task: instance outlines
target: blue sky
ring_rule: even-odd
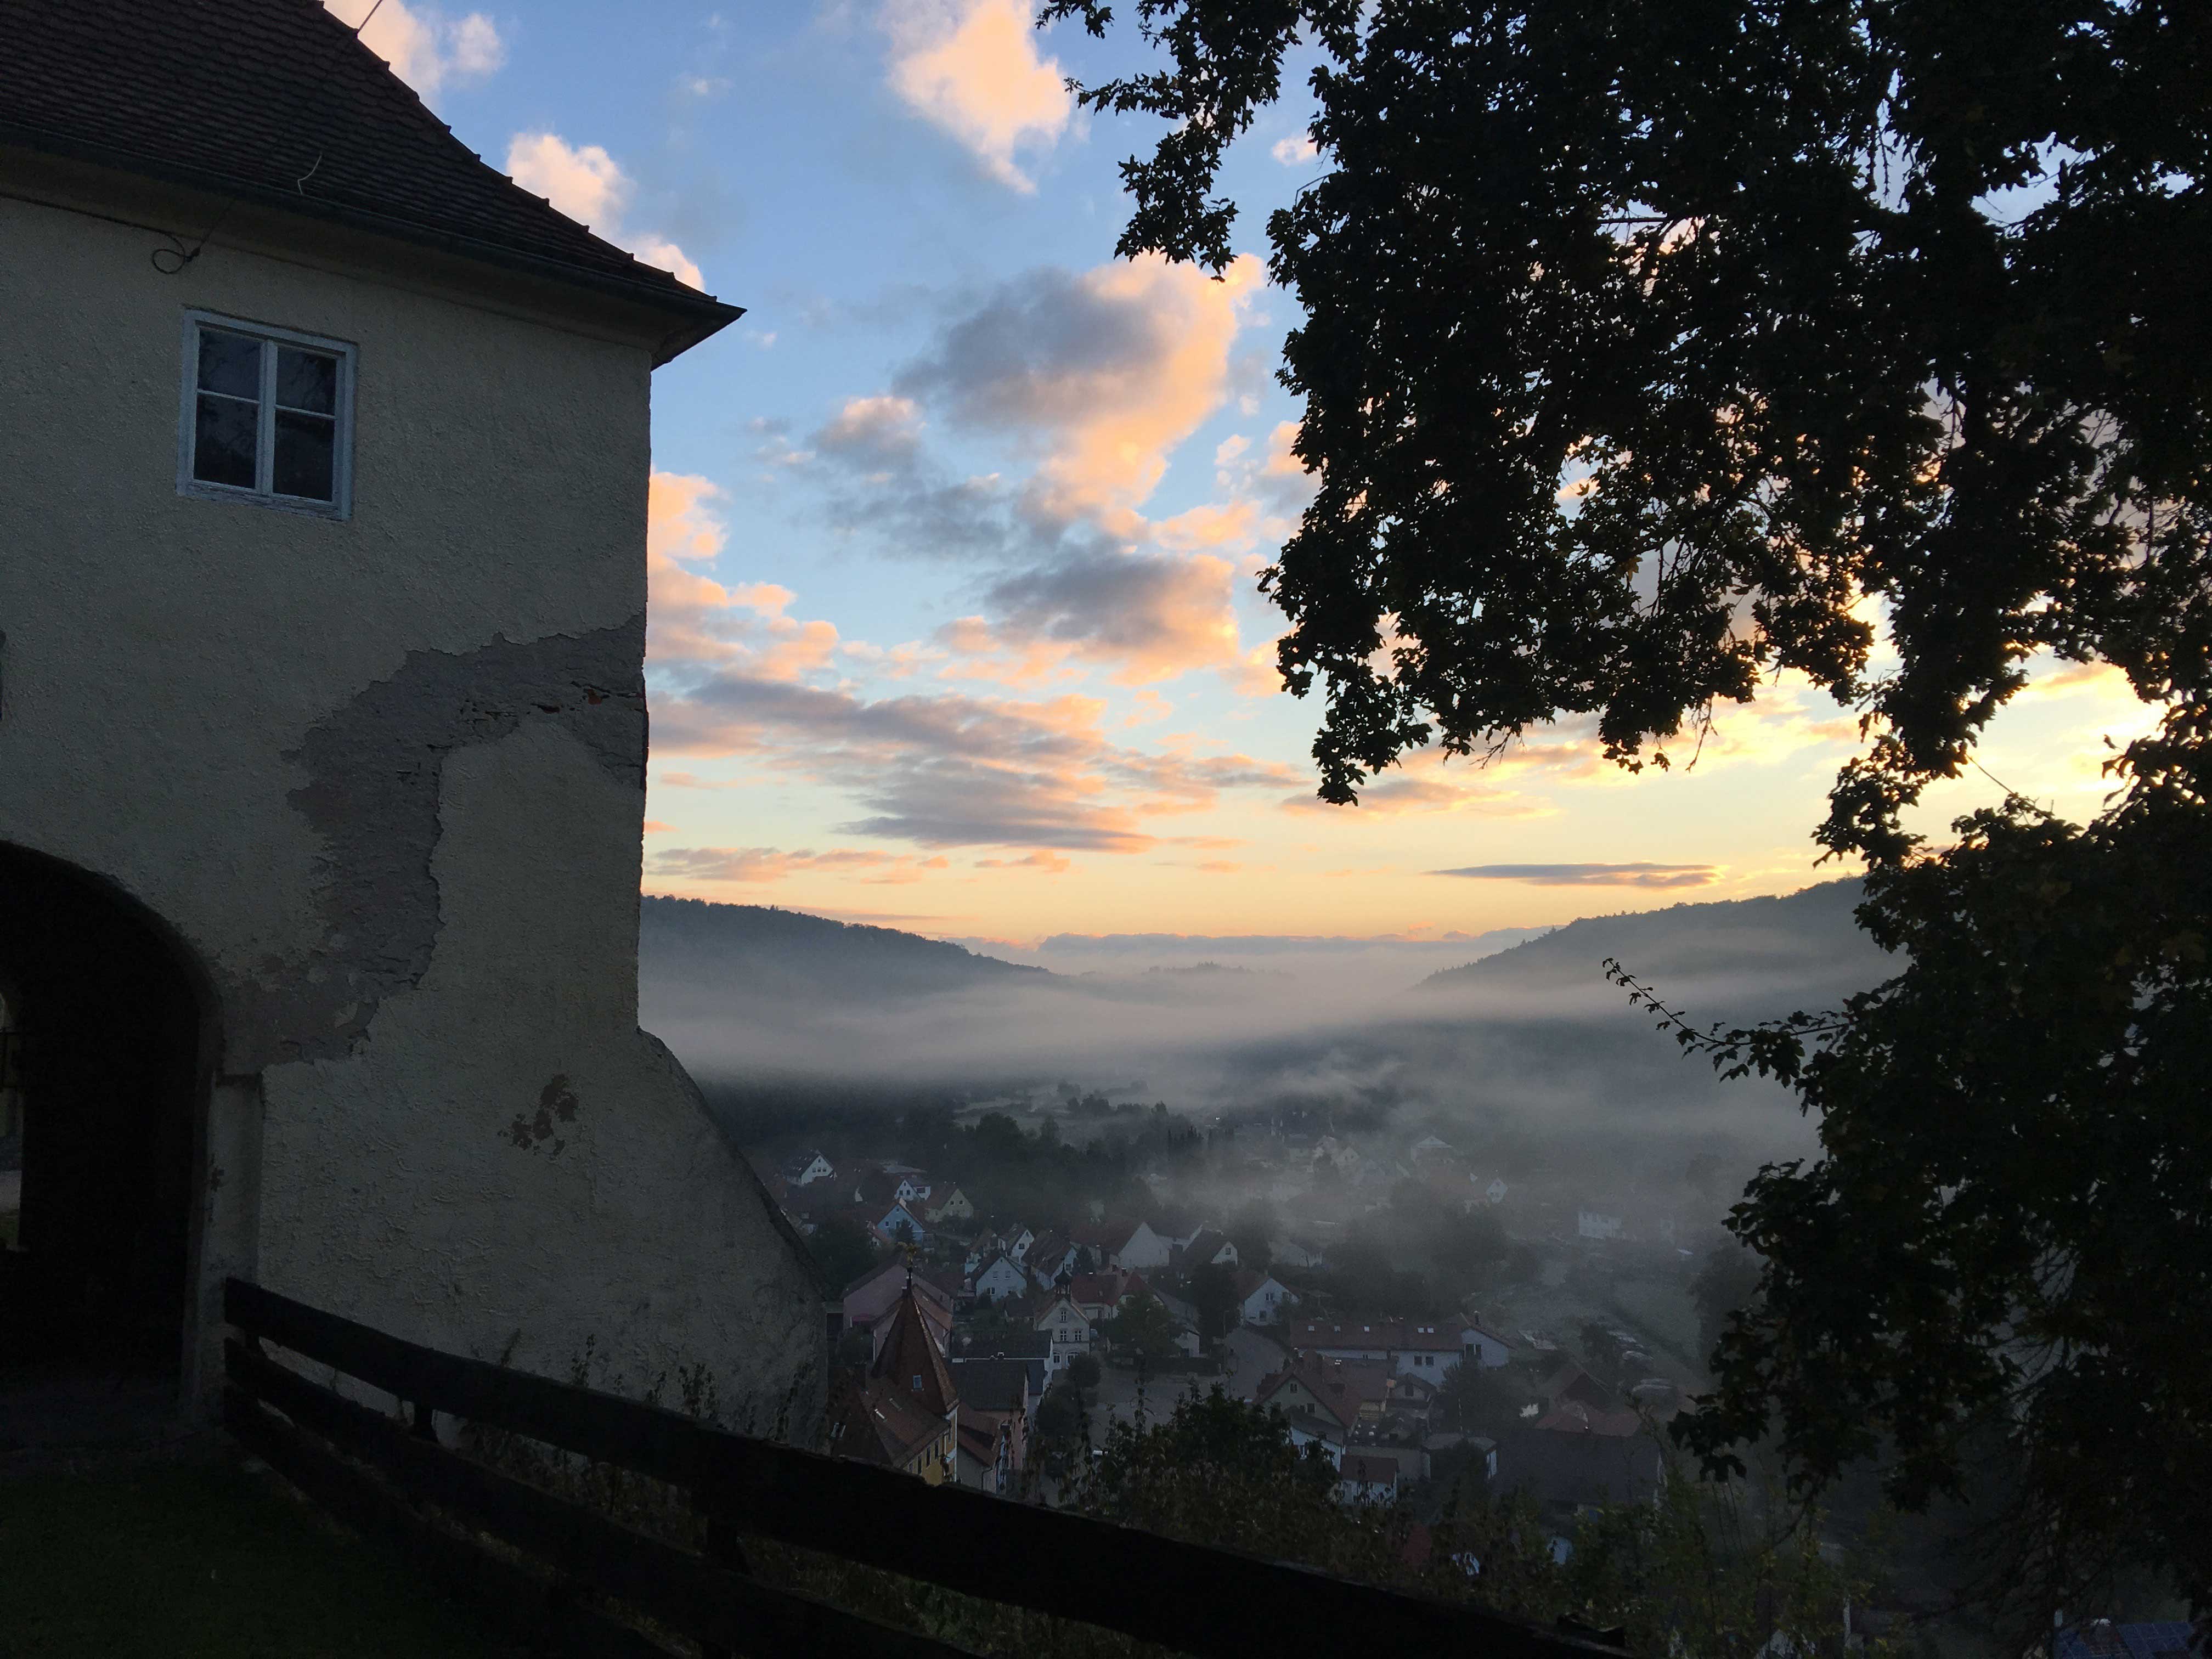
[[[1311,802],[1311,710],[1273,686],[1275,616],[1254,580],[1304,504],[1305,480],[1285,451],[1299,411],[1273,377],[1294,304],[1263,280],[1264,216],[1316,171],[1297,92],[1233,149],[1223,183],[1243,206],[1228,278],[1112,257],[1126,212],[1116,170],[1154,127],[1076,112],[1059,83],[1133,66],[1067,27],[1036,33],[1019,0],[866,0],[775,6],[546,3],[515,12],[384,0],[364,34],[471,147],[607,237],[749,309],[744,319],[656,375],[651,659],[654,734],[646,888],[885,922],[945,937],[1023,942],[1069,932],[1443,937],[1699,898],[1791,890],[1822,876],[1806,836],[1853,732],[1843,713],[1804,686],[1778,685],[1750,710],[1725,712],[1694,769],[1632,779],[1605,768],[1583,732],[1549,732],[1487,771],[1420,754],[1352,810]],[[1992,773],[2078,817],[2101,793],[2098,738],[2140,730],[2143,717],[2106,672],[2045,672],[1984,757]],[[1932,823],[1996,794],[1980,775],[1937,793]],[[354,23],[370,0],[331,0]]]

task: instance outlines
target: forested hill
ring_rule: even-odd
[[[846,923],[781,908],[647,896],[642,902],[640,941],[641,972],[647,978],[679,979],[701,988],[741,989],[749,994],[825,996],[846,1001],[1048,979],[1047,971],[976,954],[960,946],[882,927]]]
[[[1897,964],[1877,949],[1853,923],[1861,884],[1854,879],[1821,884],[1784,896],[1677,905],[1651,912],[1584,918],[1537,939],[1466,965],[1433,974],[1417,988],[1424,993],[1530,988],[1562,991],[1603,985],[1601,963],[1615,957],[1639,978],[1665,992],[1671,983],[1741,976],[1785,998],[1802,991],[1866,988],[1896,970]]]

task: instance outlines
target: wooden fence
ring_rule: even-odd
[[[605,1596],[720,1653],[932,1659],[967,1650],[879,1623],[748,1575],[741,1538],[753,1534],[996,1601],[1091,1624],[1207,1659],[1346,1659],[1366,1653],[1481,1659],[1622,1654],[1619,1646],[1462,1605],[1401,1594],[913,1477],[717,1429],[665,1409],[411,1344],[237,1279],[228,1280],[227,1425],[242,1443],[340,1519],[398,1542],[426,1575],[532,1620],[564,1652],[663,1659],[672,1651],[596,1602]],[[435,1438],[433,1413],[511,1432],[678,1487],[707,1522],[708,1553],[683,1550],[447,1449]],[[266,1344],[358,1380],[411,1408],[406,1419],[361,1404],[269,1354]]]

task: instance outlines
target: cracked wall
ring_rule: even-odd
[[[824,1342],[821,1285],[672,1055],[635,1024],[635,938],[647,727],[641,675],[650,359],[646,347],[547,326],[498,301],[217,245],[176,279],[151,271],[142,231],[53,208],[0,199],[0,304],[15,342],[0,361],[0,836],[113,880],[178,931],[215,988],[219,1036],[198,1170],[199,1364],[213,1355],[215,1287],[232,1270],[409,1338],[562,1374],[587,1335],[629,1376],[708,1363],[726,1401],[793,1399],[801,1424],[818,1404]],[[187,307],[343,339],[358,349],[354,517],[344,523],[176,494],[180,341]]]

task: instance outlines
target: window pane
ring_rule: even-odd
[[[276,494],[327,501],[334,500],[333,441],[335,422],[331,416],[299,413],[281,409],[276,413],[273,488]]]
[[[278,406],[328,415],[334,413],[337,361],[330,356],[286,347],[278,348],[276,398]]]
[[[192,474],[196,480],[251,489],[254,487],[258,404],[235,398],[203,394],[198,397]]]
[[[260,394],[260,341],[204,328],[199,332],[198,389],[258,400]]]

